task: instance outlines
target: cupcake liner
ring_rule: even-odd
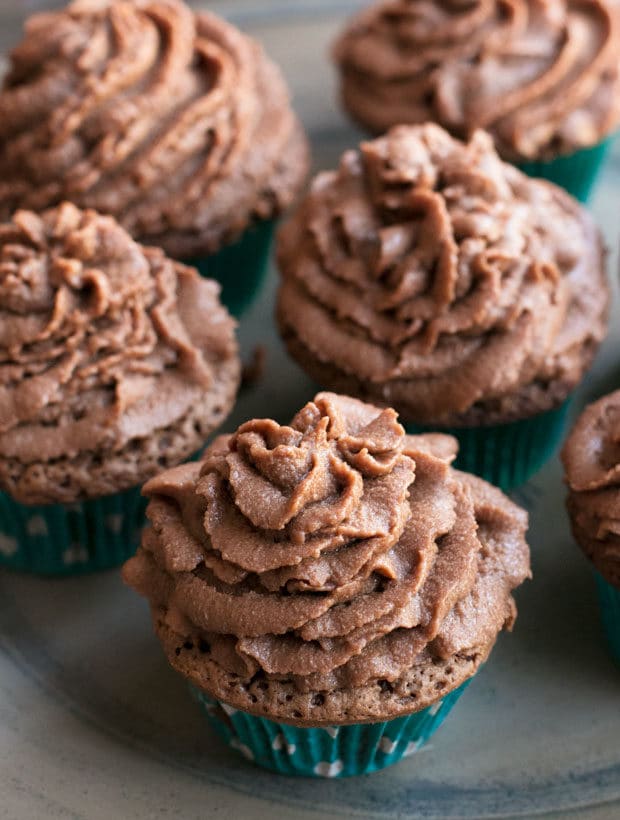
[[[529,176],[546,179],[562,187],[581,202],[587,202],[599,172],[616,135],[612,136],[592,147],[582,149],[572,154],[558,157],[550,161],[531,161],[515,163],[517,167]]]
[[[380,770],[416,753],[439,727],[469,684],[470,679],[436,703],[419,712],[380,723],[347,725],[322,728],[301,728],[250,715],[216,700],[195,687],[190,687],[216,731],[229,746],[260,766],[280,774],[313,777],[337,778],[371,773]]]
[[[185,263],[198,269],[201,275],[218,281],[222,287],[221,300],[233,315],[238,317],[250,306],[262,285],[269,267],[270,253],[276,221],[268,219],[246,230],[239,240],[210,256],[184,260]]]
[[[0,493],[0,566],[47,576],[70,576],[119,566],[132,556],[138,545],[147,502],[141,495],[141,488],[137,487],[120,493],[69,505],[26,506],[18,503],[5,493]]]
[[[459,440],[459,453],[454,465],[459,469],[473,473],[506,491],[521,485],[530,479],[554,454],[563,439],[570,399],[560,407],[531,418],[505,424],[467,428],[439,428],[431,426],[405,425],[408,433],[440,432],[452,435]]]
[[[601,615],[603,625],[614,660],[620,665],[620,590],[609,583],[599,573],[595,573],[598,592]]]

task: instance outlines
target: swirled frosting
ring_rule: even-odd
[[[478,131],[467,145],[452,138],[437,125],[396,127],[385,136],[344,154],[337,171],[319,175],[301,206],[280,233],[278,254],[282,278],[278,309],[279,325],[292,355],[325,387],[395,407],[407,421],[459,425],[500,422],[528,416],[560,404],[580,379],[605,333],[609,297],[603,263],[600,237],[587,213],[561,190],[542,181],[532,180],[498,159],[489,136]]]
[[[168,259],[161,250],[139,246],[112,218],[66,204],[40,214],[19,210],[9,223],[0,224],[0,487],[24,503],[63,503],[110,494],[139,484],[163,468],[177,463],[194,453],[231,408],[238,384],[240,368],[233,321],[219,302],[217,284],[199,277],[196,271]]]
[[[465,3],[449,0],[385,0],[374,5],[355,19],[337,42],[334,55],[342,70],[342,94],[345,106],[358,121],[378,134],[397,124],[437,122],[461,138],[468,138],[477,127],[491,131],[500,154],[508,159],[549,158],[595,144],[617,127],[620,117],[620,17],[615,5],[604,0],[474,0]]]
[[[65,200],[112,215],[139,241],[160,246],[173,256],[185,257],[213,251],[236,238],[252,221],[272,218],[290,203],[307,172],[307,145],[300,126],[290,107],[286,86],[277,67],[267,58],[258,44],[209,12],[196,15],[180,0],[77,0],[62,11],[36,15],[27,21],[25,40],[10,54],[10,68],[0,95],[0,218],[6,219],[18,207],[37,211]]]
[[[206,453],[202,465],[183,465],[151,480],[145,487],[150,522],[137,555],[124,566],[124,579],[149,599],[156,627],[172,663],[199,686],[234,706],[301,725],[378,719],[423,708],[469,677],[487,656],[501,628],[511,628],[516,612],[510,592],[529,575],[529,554],[524,538],[528,516],[495,488],[449,467],[456,449],[453,438],[437,435],[406,437],[393,409],[381,409],[344,396],[321,392],[297,414],[288,427],[263,419],[244,423],[233,436],[219,438]]]
[[[569,489],[568,508],[575,537],[586,554],[608,582],[620,589],[620,391],[617,391],[588,406],[578,420],[562,451],[562,459]]]

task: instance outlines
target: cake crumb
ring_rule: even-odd
[[[267,355],[266,346],[258,344],[254,349],[249,360],[243,365],[242,376],[242,385],[244,388],[253,386],[257,384],[264,378]]]

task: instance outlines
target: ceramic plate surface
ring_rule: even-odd
[[[245,820],[335,818],[490,818],[547,814],[606,820],[620,817],[620,672],[609,660],[599,627],[594,582],[568,531],[559,466],[555,461],[516,496],[532,513],[531,540],[535,578],[518,593],[520,615],[513,635],[503,635],[490,660],[426,750],[388,771],[355,780],[316,782],[283,778],[257,770],[225,748],[211,731],[183,683],[168,667],[152,632],[145,602],[123,586],[115,572],[74,580],[50,582],[0,572],[0,817],[15,820],[54,818],[77,820],[151,820],[155,818],[241,818]],[[345,17],[359,2],[210,2],[210,6],[258,37],[284,69],[313,142],[316,168],[329,168],[360,136],[337,110],[334,75],[327,58],[327,46]],[[274,271],[262,298],[239,329],[246,357],[259,342],[268,348],[266,379],[242,394],[227,429],[250,417],[272,415],[283,423],[313,394],[313,386],[285,355],[271,324],[275,275]],[[592,205],[611,249],[610,273],[616,283],[620,201],[620,148],[618,144]],[[580,395],[580,403],[620,385],[620,321],[616,310],[610,336]],[[16,39],[20,17],[42,0],[18,4],[1,0],[0,38],[3,48]]]

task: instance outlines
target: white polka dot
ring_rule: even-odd
[[[17,539],[0,532],[0,554],[8,558],[12,557],[17,553],[18,547]]]
[[[235,738],[230,741],[230,747],[240,752],[246,759],[250,760],[254,760],[254,756],[251,750],[246,745],[242,743],[236,738]]]
[[[40,515],[33,515],[28,521],[26,525],[26,530],[29,536],[33,537],[40,536],[47,536],[49,533],[47,524],[44,518]]]
[[[423,745],[424,741],[423,739],[419,739],[419,740],[408,743],[408,744],[404,752],[404,756],[407,757],[411,756],[418,752],[421,746]]]
[[[272,743],[272,748],[276,751],[285,750],[287,754],[291,756],[295,753],[296,749],[296,744],[289,744],[283,734],[278,734],[274,739]]]
[[[108,529],[115,534],[120,534],[122,530],[124,521],[124,517],[121,513],[109,514],[105,519],[105,524]]]
[[[314,767],[314,771],[317,775],[330,778],[336,777],[344,770],[344,765],[341,760],[337,760],[331,763],[327,762],[320,762]]]
[[[221,707],[226,714],[230,716],[236,714],[238,710],[224,703],[220,703]]]
[[[207,713],[213,715],[217,714],[218,710],[218,705],[214,702],[203,699],[201,702]]]
[[[434,716],[439,712],[443,705],[443,701],[439,701],[431,706],[428,710],[429,715]]]
[[[84,547],[78,544],[75,544],[70,547],[64,552],[62,557],[63,563],[67,566],[84,563],[88,561],[89,557],[88,552]]]
[[[398,743],[386,736],[382,736],[379,742],[379,749],[386,754],[392,754],[396,750]]]
[[[336,738],[339,732],[339,727],[325,727],[325,731],[333,738]]]

